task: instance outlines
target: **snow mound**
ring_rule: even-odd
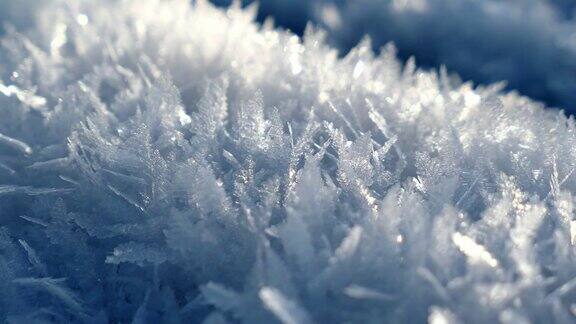
[[[325,44],[324,32],[309,28],[303,40],[289,33],[253,23],[255,8],[220,10],[201,0],[191,6],[186,0],[58,1],[40,9],[35,27],[21,33],[8,27],[0,52],[0,316],[9,323],[120,323],[239,322],[254,323],[402,322],[465,323],[573,322],[576,305],[576,223],[573,219],[576,184],[576,137],[574,120],[518,95],[502,93],[501,85],[475,88],[445,74],[417,70],[413,60],[401,65],[392,46],[386,46],[377,58],[366,40],[343,58]]]

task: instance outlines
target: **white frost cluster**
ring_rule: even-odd
[[[324,14],[325,9],[316,10],[316,20],[321,21],[330,28],[330,38],[341,47],[351,47],[365,34],[369,34],[378,46],[393,41],[399,49],[401,56],[415,55],[419,62],[431,66],[446,65],[449,70],[457,72],[463,79],[483,83],[490,83],[505,80],[509,88],[553,106],[565,108],[572,113],[576,113],[576,1],[572,0],[357,0],[341,1],[339,5],[337,0],[325,0],[327,4],[323,8],[336,8],[338,20]],[[330,21],[342,22],[337,25]]]
[[[344,51],[356,45],[363,36],[369,34],[377,47],[393,41],[399,50],[399,56],[404,59],[414,54],[420,64],[431,67],[447,66],[449,71],[457,72],[463,79],[483,83],[490,83],[506,80],[509,88],[557,107],[565,108],[571,113],[576,113],[576,0],[260,0],[260,19],[271,16],[281,25],[300,32],[308,19],[328,29],[328,41]],[[211,0],[220,4],[229,4],[231,0]],[[259,2],[255,0],[242,0],[243,3]]]
[[[8,323],[235,323],[371,323],[378,322],[487,323],[573,323],[576,310],[576,223],[574,217],[576,186],[576,137],[574,120],[517,95],[503,93],[498,85],[474,89],[441,72],[420,72],[412,61],[401,65],[390,45],[374,58],[369,42],[363,42],[343,58],[325,44],[323,32],[309,28],[303,40],[289,33],[253,23],[254,10],[232,7],[222,11],[201,0],[192,5],[185,0],[66,0],[44,5],[35,26],[22,34],[8,27],[0,52],[0,317]]]

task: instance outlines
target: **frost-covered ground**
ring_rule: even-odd
[[[36,22],[22,32],[7,29],[0,53],[0,316],[9,323],[157,323],[222,322],[269,323],[393,322],[472,323],[574,322],[576,310],[576,223],[574,219],[576,139],[574,119],[494,86],[474,89],[443,73],[418,71],[412,61],[401,65],[391,45],[375,58],[369,43],[362,43],[343,58],[325,44],[323,32],[309,28],[303,41],[292,34],[252,23],[254,12],[232,8],[222,12],[203,1],[191,6],[186,0],[67,1],[45,2]]]
[[[564,108],[571,113],[576,113],[576,1],[572,0],[262,0],[260,6],[259,19],[271,16],[281,25],[299,32],[303,30],[307,21],[312,21],[325,27],[328,31],[328,41],[345,51],[356,45],[367,33],[373,40],[375,49],[393,40],[399,50],[399,56],[405,60],[414,54],[419,64],[437,68],[444,64],[451,71],[456,72],[464,79],[486,84],[506,80],[509,88],[553,106]],[[231,0],[211,0],[220,4],[229,4]]]

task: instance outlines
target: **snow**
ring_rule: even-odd
[[[0,315],[8,323],[115,323],[242,322],[251,323],[398,322],[469,323],[504,322],[569,323],[574,321],[576,269],[574,198],[576,191],[576,126],[573,119],[528,98],[503,91],[502,85],[474,87],[440,71],[420,70],[412,59],[403,64],[390,44],[376,57],[367,39],[343,57],[325,43],[326,33],[310,26],[303,39],[269,25],[254,24],[255,8],[215,8],[204,0],[191,4],[184,0],[55,1],[37,7],[37,20],[25,29],[7,29],[0,51]],[[419,6],[420,1],[398,1],[398,6]]]
[[[345,52],[356,45],[366,34],[372,38],[375,51],[389,42],[394,42],[398,48],[400,57],[405,60],[414,55],[421,65],[434,68],[445,66],[452,72],[458,73],[463,79],[482,84],[507,81],[507,89],[513,90],[556,107],[563,108],[572,113],[576,112],[576,42],[576,2],[571,0],[346,0],[260,0],[259,19],[272,18],[282,26],[300,33],[304,30],[305,24],[309,21],[327,28],[329,43]],[[231,0],[211,0],[219,4],[229,4]],[[256,2],[252,0],[242,0],[244,4]]]

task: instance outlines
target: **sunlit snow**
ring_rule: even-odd
[[[44,1],[33,26],[23,30],[7,27],[0,53],[0,318],[7,323],[276,323],[468,323],[573,322],[576,299],[576,267],[574,199],[576,192],[576,130],[573,118],[502,89],[502,85],[475,87],[450,76],[445,69],[424,72],[413,59],[401,64],[390,44],[376,58],[367,39],[343,58],[325,43],[325,32],[310,26],[303,39],[267,24],[254,24],[255,7],[217,9],[205,1],[169,0]]]

